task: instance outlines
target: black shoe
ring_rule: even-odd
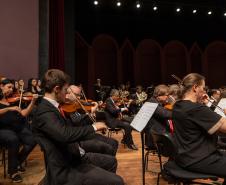
[[[18,166],[17,170],[18,170],[19,173],[24,173],[26,171],[25,168],[21,167],[23,166]]]
[[[127,145],[128,148],[134,150],[138,150],[138,148],[133,144],[129,145]]]
[[[12,182],[18,183],[22,182],[22,178],[19,173],[15,173],[11,175],[10,174],[10,179],[11,177]]]

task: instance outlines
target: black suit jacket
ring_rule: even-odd
[[[108,98],[105,102],[106,104],[105,109],[105,113],[106,121],[107,125],[111,128],[113,128],[117,127],[117,123],[121,121],[117,119],[121,110],[120,108],[116,108],[116,107],[114,103],[111,98]]]
[[[91,125],[80,127],[76,127],[70,126],[67,122],[61,115],[57,108],[54,107],[51,103],[44,99],[43,99],[38,106],[36,111],[34,117],[32,124],[32,129],[35,137],[44,152],[47,165],[45,183],[45,185],[79,185],[81,184],[77,168],[80,164],[80,154],[77,142],[82,140],[89,135],[94,133],[94,129]]]

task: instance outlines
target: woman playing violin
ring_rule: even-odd
[[[7,102],[7,97],[11,95],[13,91],[13,82],[8,79],[3,79],[0,84],[0,142],[8,148],[8,172],[13,182],[21,182],[22,178],[19,173],[19,171],[25,171],[21,166],[24,160],[25,160],[36,144],[34,140],[31,132],[26,123],[26,117],[31,111],[34,105],[37,98],[35,94],[29,106],[25,109],[22,109],[17,106],[12,106]],[[21,145],[24,147],[20,150]]]

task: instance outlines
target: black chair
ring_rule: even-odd
[[[178,166],[174,161],[175,158],[177,154],[177,148],[175,145],[171,134],[165,133],[160,134],[152,130],[152,132],[151,133],[155,144],[156,144],[160,165],[160,173],[158,174],[157,185],[159,184],[159,178],[161,174],[168,182],[169,182],[173,181],[175,185],[180,183],[185,184],[207,184],[209,183],[195,182],[192,180],[202,179],[209,179],[216,180],[219,178],[215,176],[207,174],[199,173],[186,170]],[[162,156],[167,157],[169,157],[169,160],[163,166],[162,161]]]
[[[2,156],[1,160],[3,165],[4,171],[4,178],[6,178],[6,152],[7,148],[6,147],[1,145],[0,148],[1,154],[2,152]]]

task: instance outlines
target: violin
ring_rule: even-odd
[[[173,104],[171,103],[166,103],[168,104],[164,105],[164,108],[168,110],[173,110]]]

